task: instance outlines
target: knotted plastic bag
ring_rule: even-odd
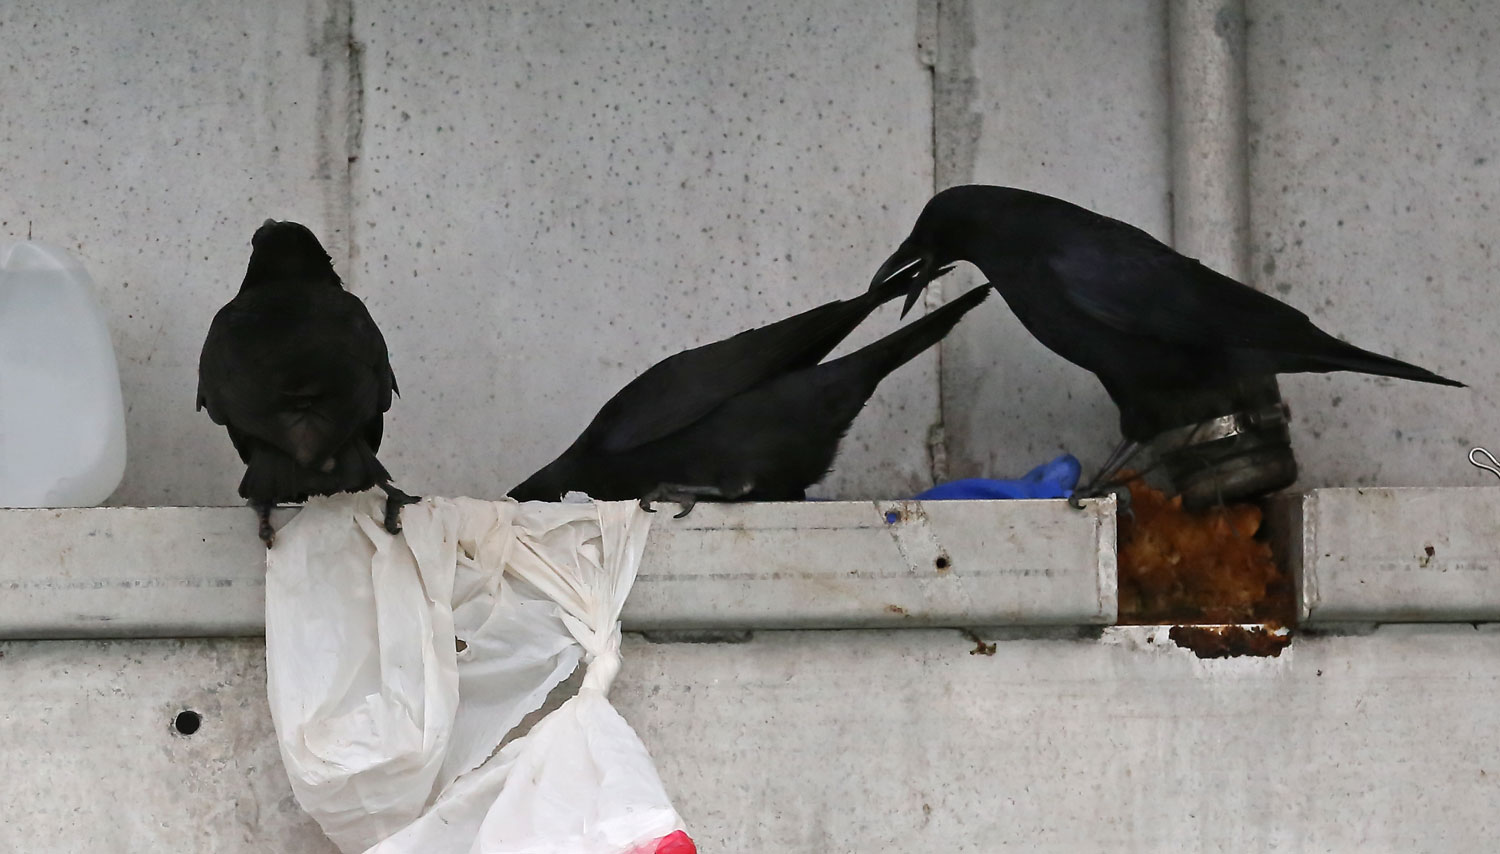
[[[651,518],[633,502],[558,504],[430,498],[402,509],[403,534],[394,537],[382,529],[383,495],[375,492],[314,499],[280,532],[267,560],[266,632],[269,700],[284,763],[297,800],[343,851],[376,854],[690,854],[695,851],[639,737],[609,703],[606,693],[620,666],[618,616],[636,575]],[[499,750],[506,735],[583,661],[587,668],[578,694]]]

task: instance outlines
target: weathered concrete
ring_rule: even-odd
[[[1301,623],[1500,620],[1500,488],[1459,489],[1406,488],[1324,489],[1276,500],[1266,521],[1281,551],[1283,565],[1297,581]]]
[[[97,284],[115,344],[127,414],[128,467],[115,503],[223,503],[232,500],[241,469],[223,430],[193,410],[198,352],[214,311],[232,296],[242,278],[252,232],[268,216],[305,221],[324,238],[342,270],[346,253],[348,93],[347,36],[348,3],[343,0],[283,0],[270,4],[211,1],[192,5],[156,0],[106,4],[21,0],[0,6],[0,174],[0,234],[53,243],[77,254]]]
[[[1144,643],[1150,629],[1109,630],[1104,640],[1014,640],[997,642],[994,656],[973,655],[974,642],[953,631],[765,633],[744,644],[651,644],[629,637],[613,699],[650,748],[668,789],[703,851],[867,852],[900,850],[1086,852],[1297,850],[1437,852],[1490,850],[1500,834],[1500,748],[1493,737],[1500,684],[1500,633],[1489,627],[1389,627],[1365,636],[1299,638],[1279,658],[1202,661],[1170,644]],[[0,800],[0,837],[15,851],[273,851],[320,854],[333,850],[291,800],[264,705],[264,649],[247,641],[0,643],[0,682],[10,687],[0,710],[0,774],[28,782]],[[191,737],[173,733],[172,718],[184,708],[202,713],[203,727]]]
[[[1240,281],[1248,281],[1248,207],[1246,135],[1245,24],[1243,0],[1172,0],[1168,5],[1170,85],[1172,210],[1172,244],[1176,250]]]
[[[683,520],[661,511],[654,519],[634,591],[621,616],[626,629],[653,630],[998,625],[1109,624],[1116,618],[1115,508],[1113,498],[1075,510],[1062,501],[932,502],[823,502],[701,506]],[[246,508],[106,508],[71,510],[0,510],[0,543],[0,638],[102,638],[260,635],[264,630],[266,552],[254,532],[254,514]],[[279,528],[295,511],[281,510],[273,520]]]
[[[1472,444],[1493,443],[1500,407],[1493,380],[1497,351],[1493,323],[1500,314],[1493,223],[1500,204],[1500,67],[1494,60],[1494,41],[1500,33],[1500,5],[1478,2],[1323,4],[1249,0],[1249,45],[1253,267],[1259,287],[1293,304],[1339,337],[1474,384],[1468,391],[1346,374],[1287,376],[1281,383],[1293,413],[1294,442],[1302,473],[1300,487],[1345,486],[1484,485],[1489,476],[1470,467],[1465,457]]]
[[[363,146],[355,183],[359,279],[387,336],[404,395],[388,423],[389,466],[417,491],[495,497],[564,449],[614,390],[666,355],[862,291],[911,212],[902,203],[931,191],[930,84],[917,58],[915,3],[703,4],[670,2],[415,6],[392,1],[359,5],[355,35],[365,47]],[[886,382],[857,422],[823,494],[841,497],[904,497],[930,482],[926,436],[936,416],[935,356],[925,355]],[[896,323],[893,308],[855,337],[865,342]]]
[[[1064,501],[809,503],[699,506],[690,518],[654,520],[638,578],[620,619],[628,628],[681,629],[1008,625],[1081,625],[1114,623],[1118,611],[1115,508],[1113,498],[1076,512]]]
[[[0,809],[0,851],[17,852],[107,851],[128,854],[168,851],[226,854],[273,851],[289,854],[338,854],[292,796],[281,761],[265,697],[265,652],[260,641],[216,641],[0,643],[0,673],[7,688],[0,710],[0,772],[10,783]],[[190,737],[176,732],[173,721],[185,709],[199,713],[203,725]]]
[[[938,186],[975,182],[1017,186],[1056,195],[1138,225],[1162,239],[1170,239],[1166,5],[1158,0],[1103,4],[1072,0],[1026,0],[1006,3],[942,3],[939,7],[935,113]],[[943,408],[952,476],[1016,476],[1065,449],[1079,456],[1087,471],[1101,462],[1118,439],[1117,412],[1094,377],[1047,350],[1027,333],[1002,304],[973,314],[943,344]],[[981,280],[968,266],[944,280],[950,296]],[[926,197],[907,201],[905,227],[909,229]],[[891,246],[905,234],[891,233]]]

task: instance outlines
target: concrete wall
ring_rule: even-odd
[[[212,315],[239,287],[253,229],[269,215],[301,219],[318,231],[337,260],[348,254],[346,137],[348,128],[347,5],[319,0],[260,4],[213,0],[187,7],[174,0],[23,2],[0,3],[0,172],[0,231],[8,238],[34,238],[76,252],[92,275],[111,324],[127,411],[127,473],[112,501],[130,504],[226,504],[237,500],[234,489],[243,471],[222,430],[194,409],[198,355]]]
[[[1500,632],[1461,626],[1389,627],[1361,637],[1300,638],[1278,658],[1201,661],[1147,629],[1111,630],[1104,640],[1069,638],[1000,640],[992,656],[972,655],[975,642],[954,631],[761,633],[745,644],[653,644],[629,637],[613,699],[652,752],[667,789],[704,852],[1034,851],[1039,852],[1294,851],[1446,852],[1494,850],[1500,783],[1494,692],[1500,676]],[[0,849],[43,853],[76,851],[328,854],[335,850],[291,797],[268,719],[262,644],[247,640],[0,643],[0,676],[9,687],[0,725],[0,774],[25,783],[0,800]],[[186,708],[202,714],[202,728],[189,737],[173,732],[173,717]]]
[[[129,466],[115,503],[230,504],[241,469],[222,430],[192,411],[198,350],[212,314],[239,286],[252,230],[267,216],[302,219],[326,238],[351,288],[365,297],[386,335],[404,395],[389,417],[384,458],[402,483],[420,492],[497,496],[564,448],[614,390],[660,357],[862,290],[932,181],[930,83],[917,55],[917,4],[821,3],[796,12],[767,4],[617,3],[452,5],[286,0],[268,5],[209,3],[183,16],[181,4],[144,0],[129,5],[7,3],[0,32],[15,66],[3,79],[6,188],[0,230],[65,245],[84,256],[112,316],[128,405]],[[930,482],[927,436],[937,417],[936,355],[930,353],[885,382],[851,434],[825,494],[908,494]],[[854,340],[867,341],[896,324],[892,310]]]
[[[1250,1],[1243,36],[1232,23],[1236,2],[1222,2],[1213,33],[1243,52],[1248,94],[1251,283],[1293,304],[1338,336],[1474,384],[1460,391],[1346,373],[1284,377],[1303,488],[1333,485],[1459,485],[1487,483],[1464,459],[1469,446],[1492,442],[1500,401],[1488,379],[1497,364],[1489,324],[1500,315],[1500,294],[1493,288],[1495,235],[1486,225],[1500,208],[1500,67],[1492,59],[1500,6],[1458,2],[1338,4]],[[942,3],[936,107],[938,184],[1011,183],[1054,193],[1134,223],[1164,239],[1173,238],[1171,110],[1168,4],[1136,0],[1128,3]],[[943,350],[944,414],[955,475],[1017,473],[1064,448],[1096,465],[1117,437],[1114,410],[1092,377],[1053,356],[1029,337],[1007,312],[989,312],[961,326]]]
[[[975,183],[1014,185],[1055,195],[1131,222],[1167,241],[1171,236],[1166,29],[1166,8],[1162,0],[1134,0],[1104,4],[1078,0],[1026,0],[1003,3],[967,2],[941,3],[936,73],[937,169],[939,186]],[[1009,311],[1002,308],[971,317],[946,340],[943,356],[944,416],[953,476],[1016,476],[1063,451],[1073,452],[1092,471],[1119,439],[1117,411],[1092,375],[1056,356],[1031,337]],[[946,287],[949,297],[983,278],[967,264]],[[908,208],[911,220],[920,212],[920,202]]]
[[[828,301],[861,293],[909,214],[900,201],[921,198],[931,189],[931,92],[916,53],[917,10],[913,2],[780,5],[675,0],[665,3],[505,3],[495,7],[374,2],[356,6],[354,35],[364,46],[365,131],[355,175],[356,280],[389,332],[405,394],[392,422],[390,463],[419,489],[495,496],[563,450],[613,392],[659,358]],[[825,492],[866,497],[918,489],[928,480],[926,434],[937,417],[936,358],[930,354],[891,378],[857,424]],[[859,341],[895,325],[894,308]]]
[[[240,469],[223,431],[192,410],[197,354],[211,315],[237,288],[253,228],[268,214],[309,223],[385,329],[405,394],[391,414],[386,461],[414,491],[494,496],[563,447],[616,387],[661,356],[861,289],[935,187],[968,181],[1012,183],[1062,195],[1173,237],[1171,64],[1167,0],[831,3],[610,3],[400,4],[382,0],[35,2],[0,3],[0,234],[59,243],[83,257],[110,313],[129,409],[130,468],[114,503],[232,504]],[[1495,837],[1497,632],[1465,626],[1388,627],[1364,636],[1303,636],[1278,659],[1203,662],[1120,629],[1104,640],[1013,638],[983,657],[956,631],[764,632],[742,645],[630,644],[615,699],[646,741],[705,851],[1043,850],[1492,850]],[[1345,375],[1286,378],[1304,484],[1485,484],[1462,456],[1495,422],[1491,225],[1500,200],[1500,71],[1490,57],[1500,15],[1489,3],[1318,4],[1249,0],[1243,52],[1248,77],[1253,280],[1350,339],[1477,384],[1462,392]],[[0,643],[0,777],[27,784],[0,803],[0,850],[331,851],[289,795],[269,728],[258,640]],[[1096,465],[1114,439],[1114,413],[1093,379],[1039,347],[997,302],[974,314],[944,348],[891,378],[858,422],[824,494],[854,497],[909,492],[931,476],[926,441],[942,407],[951,474],[1013,475],[1065,448]],[[188,706],[205,715],[200,734],[173,735],[171,717]],[[859,341],[895,323],[887,310]]]
[[[83,256],[111,316],[129,411],[130,464],[114,503],[231,504],[240,468],[222,431],[192,409],[197,352],[211,315],[237,288],[254,226],[269,214],[313,225],[385,330],[405,395],[391,413],[385,457],[402,482],[421,492],[494,496],[562,449],[613,390],[661,356],[860,290],[936,186],[971,181],[1018,184],[1065,196],[1171,238],[1170,49],[1165,1],[1081,2],[604,3],[406,4],[368,0],[284,0],[263,4],[18,2],[0,8],[2,75],[0,233],[62,244]],[[1306,485],[1477,483],[1462,451],[1485,440],[1500,404],[1487,384],[1495,303],[1490,221],[1500,200],[1500,70],[1489,56],[1500,13],[1485,3],[1313,5],[1252,0],[1246,34],[1254,282],[1295,304],[1337,334],[1477,384],[1463,392],[1342,374],[1284,379]],[[857,424],[822,495],[862,497],[908,493],[929,481],[928,434],[943,412],[952,475],[1013,475],[1065,448],[1095,465],[1115,439],[1115,414],[1095,380],[1035,344],[998,302],[973,315],[937,356],[926,356],[887,381]],[[867,340],[895,323],[889,310],[857,338]]]
[[[1499,444],[1500,400],[1494,380],[1500,357],[1493,323],[1500,318],[1495,220],[1500,208],[1500,62],[1496,62],[1495,39],[1500,36],[1500,5],[1482,2],[1372,2],[1353,5],[1251,1],[1248,37],[1252,244],[1255,284],[1305,310],[1318,323],[1356,343],[1423,365],[1474,386],[1460,391],[1347,374],[1290,376],[1281,383],[1295,419],[1294,445],[1303,467],[1302,483],[1351,485],[1490,484],[1489,476],[1471,469],[1464,458],[1472,444]]]

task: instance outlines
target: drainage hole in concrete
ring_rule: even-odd
[[[936,558],[935,563],[936,570],[947,570],[950,566],[950,560],[948,556],[943,555]]]
[[[195,711],[187,710],[177,714],[173,722],[173,726],[176,732],[186,736],[192,735],[198,731],[202,723],[201,715]]]

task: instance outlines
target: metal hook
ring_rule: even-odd
[[[1486,449],[1482,447],[1474,447],[1469,453],[1468,458],[1471,464],[1478,468],[1488,471],[1500,478],[1500,462]],[[1479,459],[1482,455],[1483,460]]]

